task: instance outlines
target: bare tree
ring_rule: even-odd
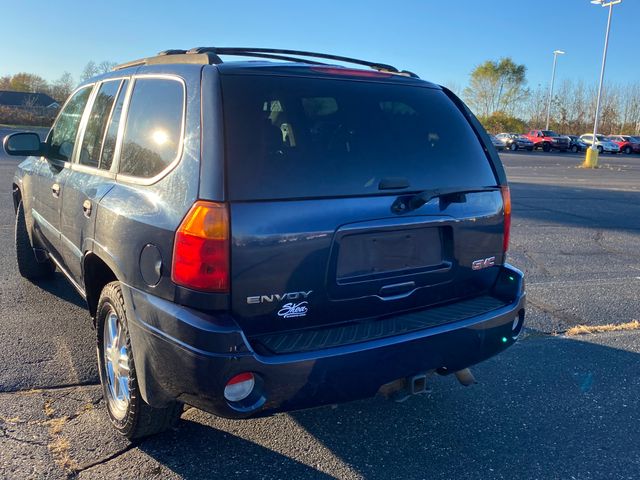
[[[80,76],[80,80],[83,81],[87,80],[99,74],[98,68],[96,64],[93,60],[90,60],[85,66]]]
[[[98,74],[106,73],[112,70],[117,64],[116,62],[108,61],[104,60],[106,61],[103,61],[97,66]]]
[[[52,84],[50,91],[51,96],[57,100],[61,104],[66,100],[71,93],[73,89],[75,83],[72,75],[68,72],[64,72],[61,77]]]

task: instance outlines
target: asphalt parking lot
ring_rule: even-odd
[[[0,478],[9,478],[295,478],[527,478],[638,478],[640,467],[640,331],[632,330],[570,336],[564,332],[576,325],[624,324],[640,318],[640,156],[603,155],[600,170],[579,169],[580,154],[501,153],[511,184],[514,209],[510,261],[526,272],[528,297],[527,328],[519,342],[503,354],[473,368],[479,384],[464,389],[451,377],[433,378],[431,393],[397,404],[379,398],[255,420],[235,421],[220,419],[193,408],[186,410],[175,430],[132,445],[113,432],[108,424],[95,369],[94,331],[80,298],[61,275],[39,287],[19,278],[14,260],[11,180],[17,161],[0,155],[0,393]]]

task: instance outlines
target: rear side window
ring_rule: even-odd
[[[113,81],[105,81],[100,86],[94,101],[85,130],[80,152],[79,163],[86,166],[95,167],[99,167],[100,154],[103,143],[105,131],[122,80],[115,80]],[[106,165],[100,166],[104,169]]]
[[[67,103],[59,115],[52,130],[50,138],[50,152],[49,156],[52,158],[69,161],[73,152],[80,122],[93,86],[87,86],[77,91]]]
[[[110,170],[113,160],[118,131],[121,119],[123,106],[128,84],[129,81],[125,79],[122,85],[113,109],[107,130],[105,133],[102,150],[100,158],[100,169]]]
[[[222,80],[229,193],[232,200],[246,200],[386,194],[377,187],[383,178],[405,178],[410,185],[406,192],[440,187],[494,186],[496,181],[492,168],[475,133],[462,114],[443,92],[433,88],[376,82],[249,75],[224,75]]]
[[[159,174],[175,160],[180,152],[184,109],[184,92],[182,84],[176,80],[160,78],[139,78],[135,80],[128,111],[120,158],[119,173],[136,177],[149,178]]]

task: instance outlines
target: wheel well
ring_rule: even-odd
[[[13,183],[15,184],[12,184],[12,192],[14,208],[14,212],[17,212],[18,206],[21,200],[21,192],[17,184]]]
[[[99,257],[92,253],[85,255],[83,268],[86,298],[90,313],[93,318],[95,317],[101,292],[105,285],[112,281],[117,280],[117,277],[107,264]]]

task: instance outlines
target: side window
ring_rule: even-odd
[[[119,164],[119,173],[138,177],[147,178],[153,177],[159,173],[175,160],[180,150],[181,134],[183,119],[184,94],[182,84],[176,80],[153,78],[137,78],[135,82],[128,111]]]
[[[50,136],[50,157],[66,161],[69,161],[73,152],[80,121],[92,89],[90,85],[76,92],[66,105],[58,117]]]
[[[118,131],[121,119],[123,106],[129,80],[124,80],[114,107],[108,127],[104,138],[99,168],[106,170],[110,169],[113,161]]]
[[[79,163],[83,165],[94,167],[98,167],[100,151],[102,147],[105,130],[121,81],[122,80],[116,80],[112,81],[105,81],[100,86],[94,101],[84,133],[84,135],[80,150]]]

